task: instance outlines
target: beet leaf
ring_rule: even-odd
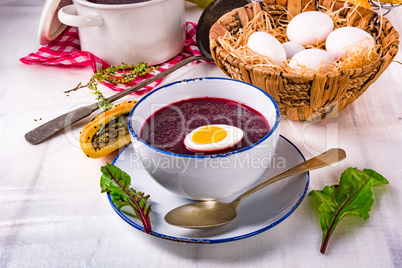
[[[106,163],[106,165],[101,167],[101,171],[102,173],[100,185],[101,187],[101,194],[106,192],[110,194],[113,202],[120,211],[123,206],[130,206],[133,210],[138,219],[140,219],[143,225],[145,233],[150,233],[151,229],[151,225],[150,221],[149,214],[151,210],[151,205],[147,205],[147,201],[150,195],[145,195],[141,192],[138,192],[130,187],[131,183],[131,179],[129,175],[116,166]]]
[[[355,168],[348,168],[343,173],[340,179],[339,186],[327,186],[321,191],[312,190],[308,195],[318,200],[319,204],[318,208],[321,213],[321,217],[320,222],[323,233],[323,237],[320,251],[323,255],[326,250],[329,240],[335,228],[342,218],[349,214],[354,214],[360,216],[365,220],[369,218],[369,212],[374,201],[372,197],[372,187],[379,184],[388,184],[388,182],[383,176],[372,170],[368,169],[361,171]]]

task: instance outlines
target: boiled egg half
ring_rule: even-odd
[[[222,124],[218,124],[214,125],[207,125],[199,127],[187,134],[184,140],[184,144],[186,148],[192,151],[199,152],[210,152],[223,150],[231,147],[236,145],[242,140],[244,135],[243,130],[236,127]]]

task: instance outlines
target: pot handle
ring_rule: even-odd
[[[77,15],[77,13],[76,9],[74,5],[69,5],[60,9],[58,13],[58,17],[60,21],[61,22],[66,25],[70,26],[79,27],[89,27],[100,26],[103,24],[103,20],[101,16],[97,15],[87,15],[83,16],[81,15]]]

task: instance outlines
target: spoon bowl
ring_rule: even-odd
[[[343,149],[335,148],[336,149],[331,149],[292,168],[261,183],[242,194],[230,203],[223,203],[216,200],[196,202],[175,208],[165,215],[165,221],[172,225],[185,228],[198,229],[216,227],[227,224],[234,220],[237,216],[237,209],[240,204],[245,198],[259,190],[271,184],[284,178],[336,163],[346,158],[346,154]]]
[[[234,220],[237,216],[237,207],[232,203],[224,203],[216,201],[204,201],[200,202],[197,202],[179,207],[169,212],[165,217],[165,221],[172,225],[173,225],[185,228],[200,229],[220,226],[230,222]]]

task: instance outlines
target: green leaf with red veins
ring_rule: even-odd
[[[365,220],[369,218],[369,212],[374,201],[372,197],[372,187],[379,184],[388,184],[388,182],[383,176],[372,170],[368,169],[361,171],[355,168],[348,168],[343,173],[340,179],[339,186],[326,186],[322,191],[312,190],[308,195],[318,200],[319,204],[318,208],[321,212],[321,218],[320,222],[323,233],[323,236],[321,248],[321,253],[325,253],[329,240],[335,228],[342,218],[349,214],[354,214],[360,216]]]

